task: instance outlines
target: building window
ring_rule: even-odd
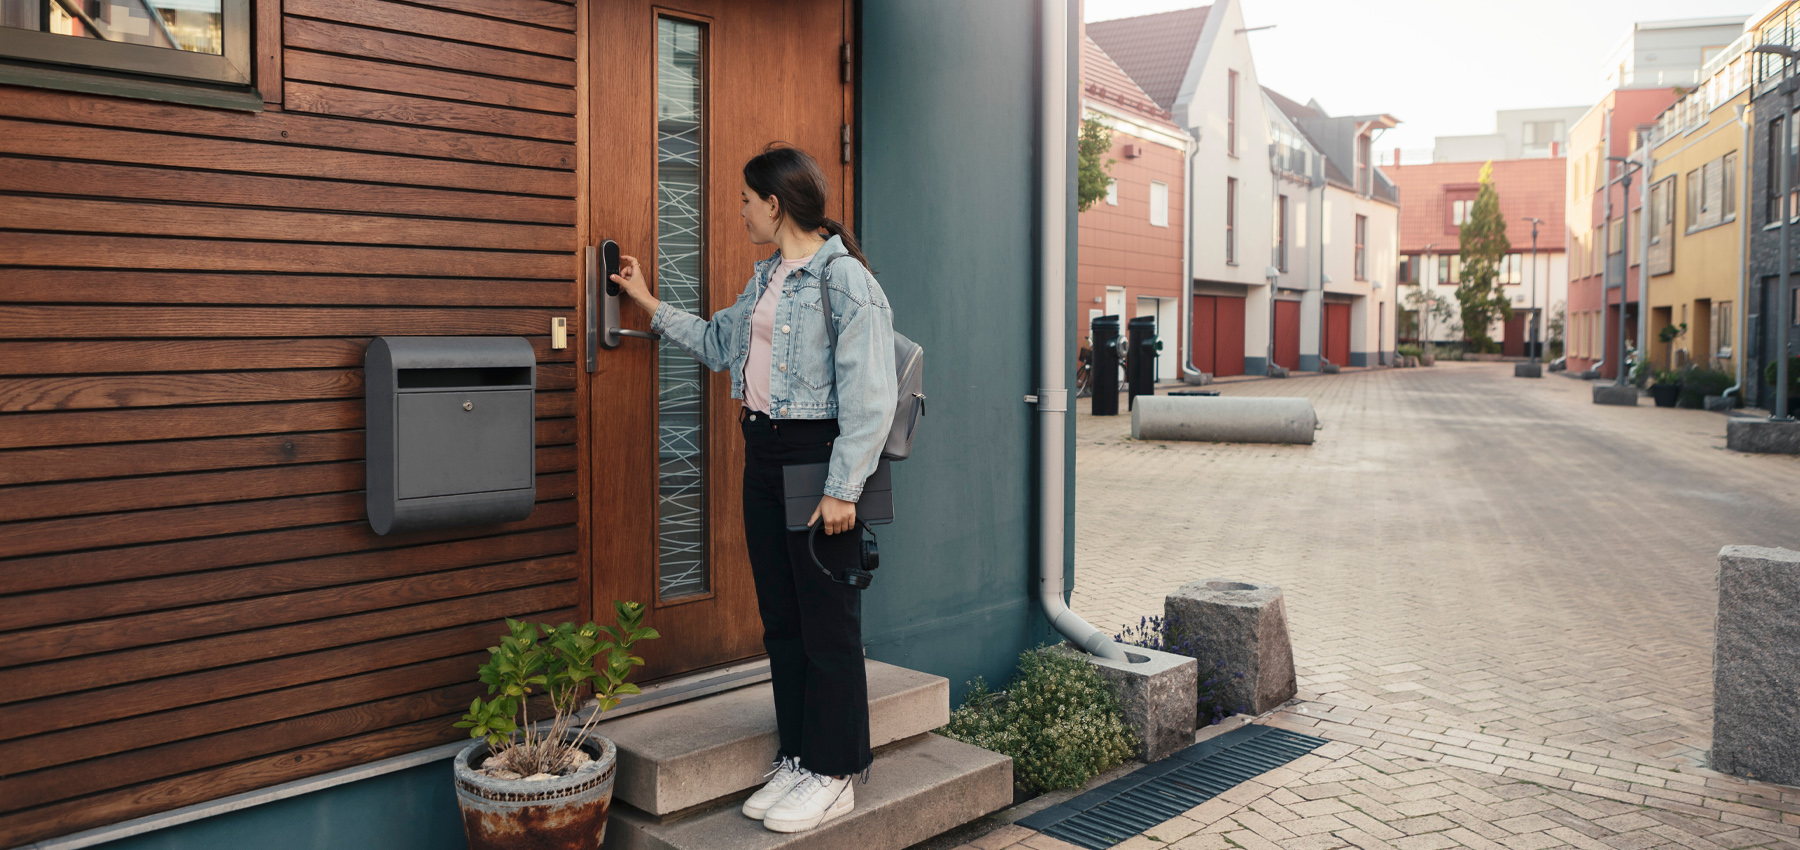
[[[1702,172],[1699,168],[1686,173],[1687,206],[1687,230],[1693,230],[1699,226],[1702,211],[1701,206],[1701,200],[1703,196]]]
[[[1398,269],[1397,280],[1398,285],[1416,284],[1419,279],[1419,255],[1402,255]]]
[[[1237,156],[1237,130],[1238,108],[1239,75],[1237,71],[1231,69],[1228,73],[1227,109],[1227,127],[1226,131],[1227,153],[1233,156]]]
[[[1118,206],[1118,180],[1114,179],[1109,182],[1106,192],[1105,201],[1108,205]]]
[[[1366,267],[1367,216],[1357,215],[1354,219],[1354,275],[1357,280],[1367,280]]]
[[[1779,167],[1770,167],[1766,169],[1765,217],[1768,222],[1779,221],[1780,211]],[[1769,154],[1766,161],[1777,164],[1777,158],[1780,154],[1784,121],[1782,117],[1775,117],[1769,121]]]
[[[1735,325],[1733,319],[1733,302],[1716,302],[1712,309],[1711,318],[1712,324],[1711,333],[1716,357],[1729,358],[1733,356],[1733,333]]]
[[[1438,285],[1448,285],[1452,279],[1451,261],[1456,258],[1446,255],[1435,255],[1435,262]]]
[[[1225,204],[1225,247],[1226,263],[1231,264],[1236,264],[1235,239],[1235,228],[1238,182],[1236,178],[1227,177],[1227,182]]]
[[[1543,148],[1563,140],[1564,125],[1562,121],[1525,122],[1522,129],[1522,144],[1528,147]]]
[[[1466,199],[1451,200],[1451,224],[1457,228],[1467,224],[1470,219],[1474,202],[1473,198]]]
[[[1624,245],[1624,217],[1610,221],[1608,252],[1609,256],[1620,253]]]
[[[133,0],[0,0],[0,57],[231,85],[248,85],[251,81],[251,0],[181,0],[177,2]]]
[[[1357,137],[1355,152],[1356,183],[1358,192],[1366,196],[1371,193],[1371,137],[1365,133]]]
[[[1738,180],[1737,171],[1738,154],[1734,152],[1725,155],[1722,159],[1720,173],[1720,182],[1722,194],[1721,209],[1721,218],[1727,220],[1734,218],[1737,211],[1736,203],[1738,191],[1737,184]]]
[[[1288,197],[1280,194],[1277,199],[1276,244],[1276,264],[1279,271],[1284,272],[1288,271],[1288,226],[1289,216]]]
[[[1150,185],[1149,219],[1152,226],[1167,227],[1169,223],[1169,184],[1152,180]]]

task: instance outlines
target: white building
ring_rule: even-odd
[[[1184,374],[1265,374],[1271,349],[1273,200],[1267,118],[1239,0],[1220,0],[1212,6],[1087,24],[1087,33],[1197,141],[1188,166],[1191,232],[1188,254],[1190,297],[1184,297]]]
[[[1552,158],[1562,157],[1566,153],[1568,130],[1589,110],[1588,106],[1504,110],[1496,111],[1496,131],[1486,134],[1435,137],[1432,162],[1458,162]]]

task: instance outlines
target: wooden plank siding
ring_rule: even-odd
[[[450,721],[481,688],[472,673],[507,616],[570,620],[580,613],[576,349],[549,348],[551,318],[575,319],[579,254],[577,6],[557,0],[257,0],[256,63],[268,111],[243,113],[0,85],[0,642],[0,847],[11,847],[458,740]],[[537,510],[519,523],[375,537],[363,516],[363,352],[374,335],[523,335],[538,353]]]

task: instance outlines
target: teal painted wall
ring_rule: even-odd
[[[105,844],[106,850],[351,850],[355,848],[381,848],[385,850],[462,850],[466,847],[450,774],[450,761],[444,760],[317,792],[209,818]]]
[[[863,0],[862,9],[858,231],[895,313],[895,327],[926,348],[928,409],[912,458],[895,466],[896,522],[883,537],[883,566],[865,600],[865,637],[870,657],[948,677],[957,703],[969,679],[979,674],[995,685],[1004,684],[1019,652],[1051,638],[1035,599],[1035,409],[1022,399],[1041,385],[1036,372],[1036,91],[1036,4],[1025,0]],[[1071,206],[1069,245],[1074,246],[1074,214]],[[1073,341],[1073,322],[1061,332]]]
[[[897,522],[881,531],[882,566],[864,599],[865,641],[873,658],[947,677],[955,706],[974,675],[1004,684],[1021,650],[1056,639],[1036,603],[1036,498],[1034,408],[1022,399],[1043,384],[1037,372],[1036,107],[1036,4],[1027,0],[865,0],[861,3],[858,231],[896,314],[896,327],[926,348],[928,411],[913,457],[895,467]],[[107,850],[302,850],[373,847],[389,850],[461,850],[464,846],[447,760],[106,844]],[[1065,586],[1073,587],[1074,419],[1070,413],[1066,443]],[[1058,200],[1068,205],[1066,303],[1074,303],[1076,220],[1072,195]],[[1074,352],[1075,315],[1059,331]],[[1074,10],[1070,11],[1070,57],[1078,56]],[[1079,114],[1071,65],[1068,114]],[[1072,124],[1067,172],[1072,186],[1075,172]],[[1065,387],[1072,382],[1073,355],[1063,367]]]

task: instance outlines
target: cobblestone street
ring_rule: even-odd
[[[1076,612],[1106,630],[1161,611],[1163,595],[1185,582],[1213,576],[1282,585],[1298,673],[1300,697],[1263,722],[1329,738],[1332,744],[1121,845],[1126,848],[1497,848],[1800,848],[1800,789],[1745,782],[1706,770],[1711,718],[1711,661],[1717,551],[1727,543],[1800,548],[1800,458],[1737,455],[1724,449],[1724,419],[1703,411],[1594,406],[1586,383],[1556,376],[1520,381],[1505,363],[1442,363],[1438,367],[1222,384],[1224,395],[1309,395],[1324,426],[1314,447],[1134,442],[1128,417],[1079,419]],[[1067,847],[1015,827],[984,837],[976,847]]]

